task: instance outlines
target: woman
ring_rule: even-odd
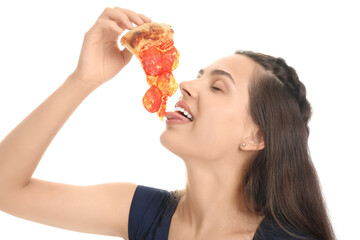
[[[183,159],[187,169],[187,184],[185,190],[172,192],[131,183],[111,183],[88,186],[78,186],[55,183],[37,179],[31,177],[48,145],[79,104],[95,89],[111,79],[130,61],[132,54],[125,49],[121,51],[116,43],[123,30],[152,21],[147,17],[129,10],[116,7],[105,9],[91,29],[86,33],[77,68],[60,87],[15,128],[0,144],[0,209],[12,215],[45,224],[76,231],[120,237],[129,239],[335,239],[326,211],[315,170],[308,155],[307,142],[309,133],[308,124],[311,112],[304,85],[298,79],[295,70],[287,65],[282,59],[251,52],[240,52],[220,59],[200,71],[196,80],[181,83],[180,88],[183,95],[180,105],[190,111],[194,121],[183,124],[168,123],[160,139],[162,145]]]

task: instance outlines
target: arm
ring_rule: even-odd
[[[88,95],[102,84],[111,79],[130,61],[132,54],[125,49],[120,51],[117,44],[118,36],[127,28],[132,28],[132,22],[139,25],[151,20],[143,15],[128,10],[115,7],[116,8],[106,8],[93,26],[85,35],[77,68],[64,82],[64,83],[12,130],[0,143],[0,210],[21,218],[57,227],[83,232],[123,237],[127,238],[128,217],[131,201],[137,185],[132,183],[110,183],[87,186],[80,186],[50,182],[38,179],[32,178],[34,171],[47,148],[60,129],[75,110]]]
[[[13,130],[1,141],[0,146],[0,200],[5,197],[7,192],[13,191],[22,188],[28,184],[39,162],[49,145],[60,129],[79,105],[95,88],[84,84],[70,75],[63,84],[32,112]]]

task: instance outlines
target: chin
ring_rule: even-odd
[[[160,143],[166,148],[167,148],[166,145],[167,140],[166,137],[167,139],[166,134],[166,129],[160,136]]]
[[[166,148],[172,152],[174,152],[176,143],[176,139],[174,137],[176,136],[170,136],[173,135],[166,130],[160,135],[160,143]]]
[[[167,149],[171,152],[180,157],[181,157],[182,147],[182,141],[174,134],[165,130],[160,136],[160,143]]]

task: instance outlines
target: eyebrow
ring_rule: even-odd
[[[232,83],[236,86],[235,82],[233,78],[230,73],[227,72],[219,69],[214,69],[216,70],[212,70],[210,73],[210,75],[221,75],[225,76],[232,81]],[[200,71],[199,69],[199,74],[202,75],[204,74],[204,70],[202,68]]]

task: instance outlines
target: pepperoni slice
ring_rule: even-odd
[[[178,84],[177,84],[173,75],[171,72],[166,72],[168,73],[164,73],[159,76],[156,83],[156,86],[162,91],[163,95],[170,96],[174,95],[178,87]]]
[[[171,48],[162,54],[162,72],[170,72],[176,69],[177,65],[178,65],[179,55],[178,51],[177,50],[173,45]]]
[[[141,59],[141,63],[144,70],[147,75],[155,76],[161,73],[162,65],[162,53],[156,46],[152,45],[148,46],[146,46],[141,50],[139,54],[139,58]]]
[[[151,113],[157,112],[159,109],[162,102],[162,99],[163,95],[160,89],[154,85],[152,85],[145,94],[142,101],[145,108],[145,109]]]

